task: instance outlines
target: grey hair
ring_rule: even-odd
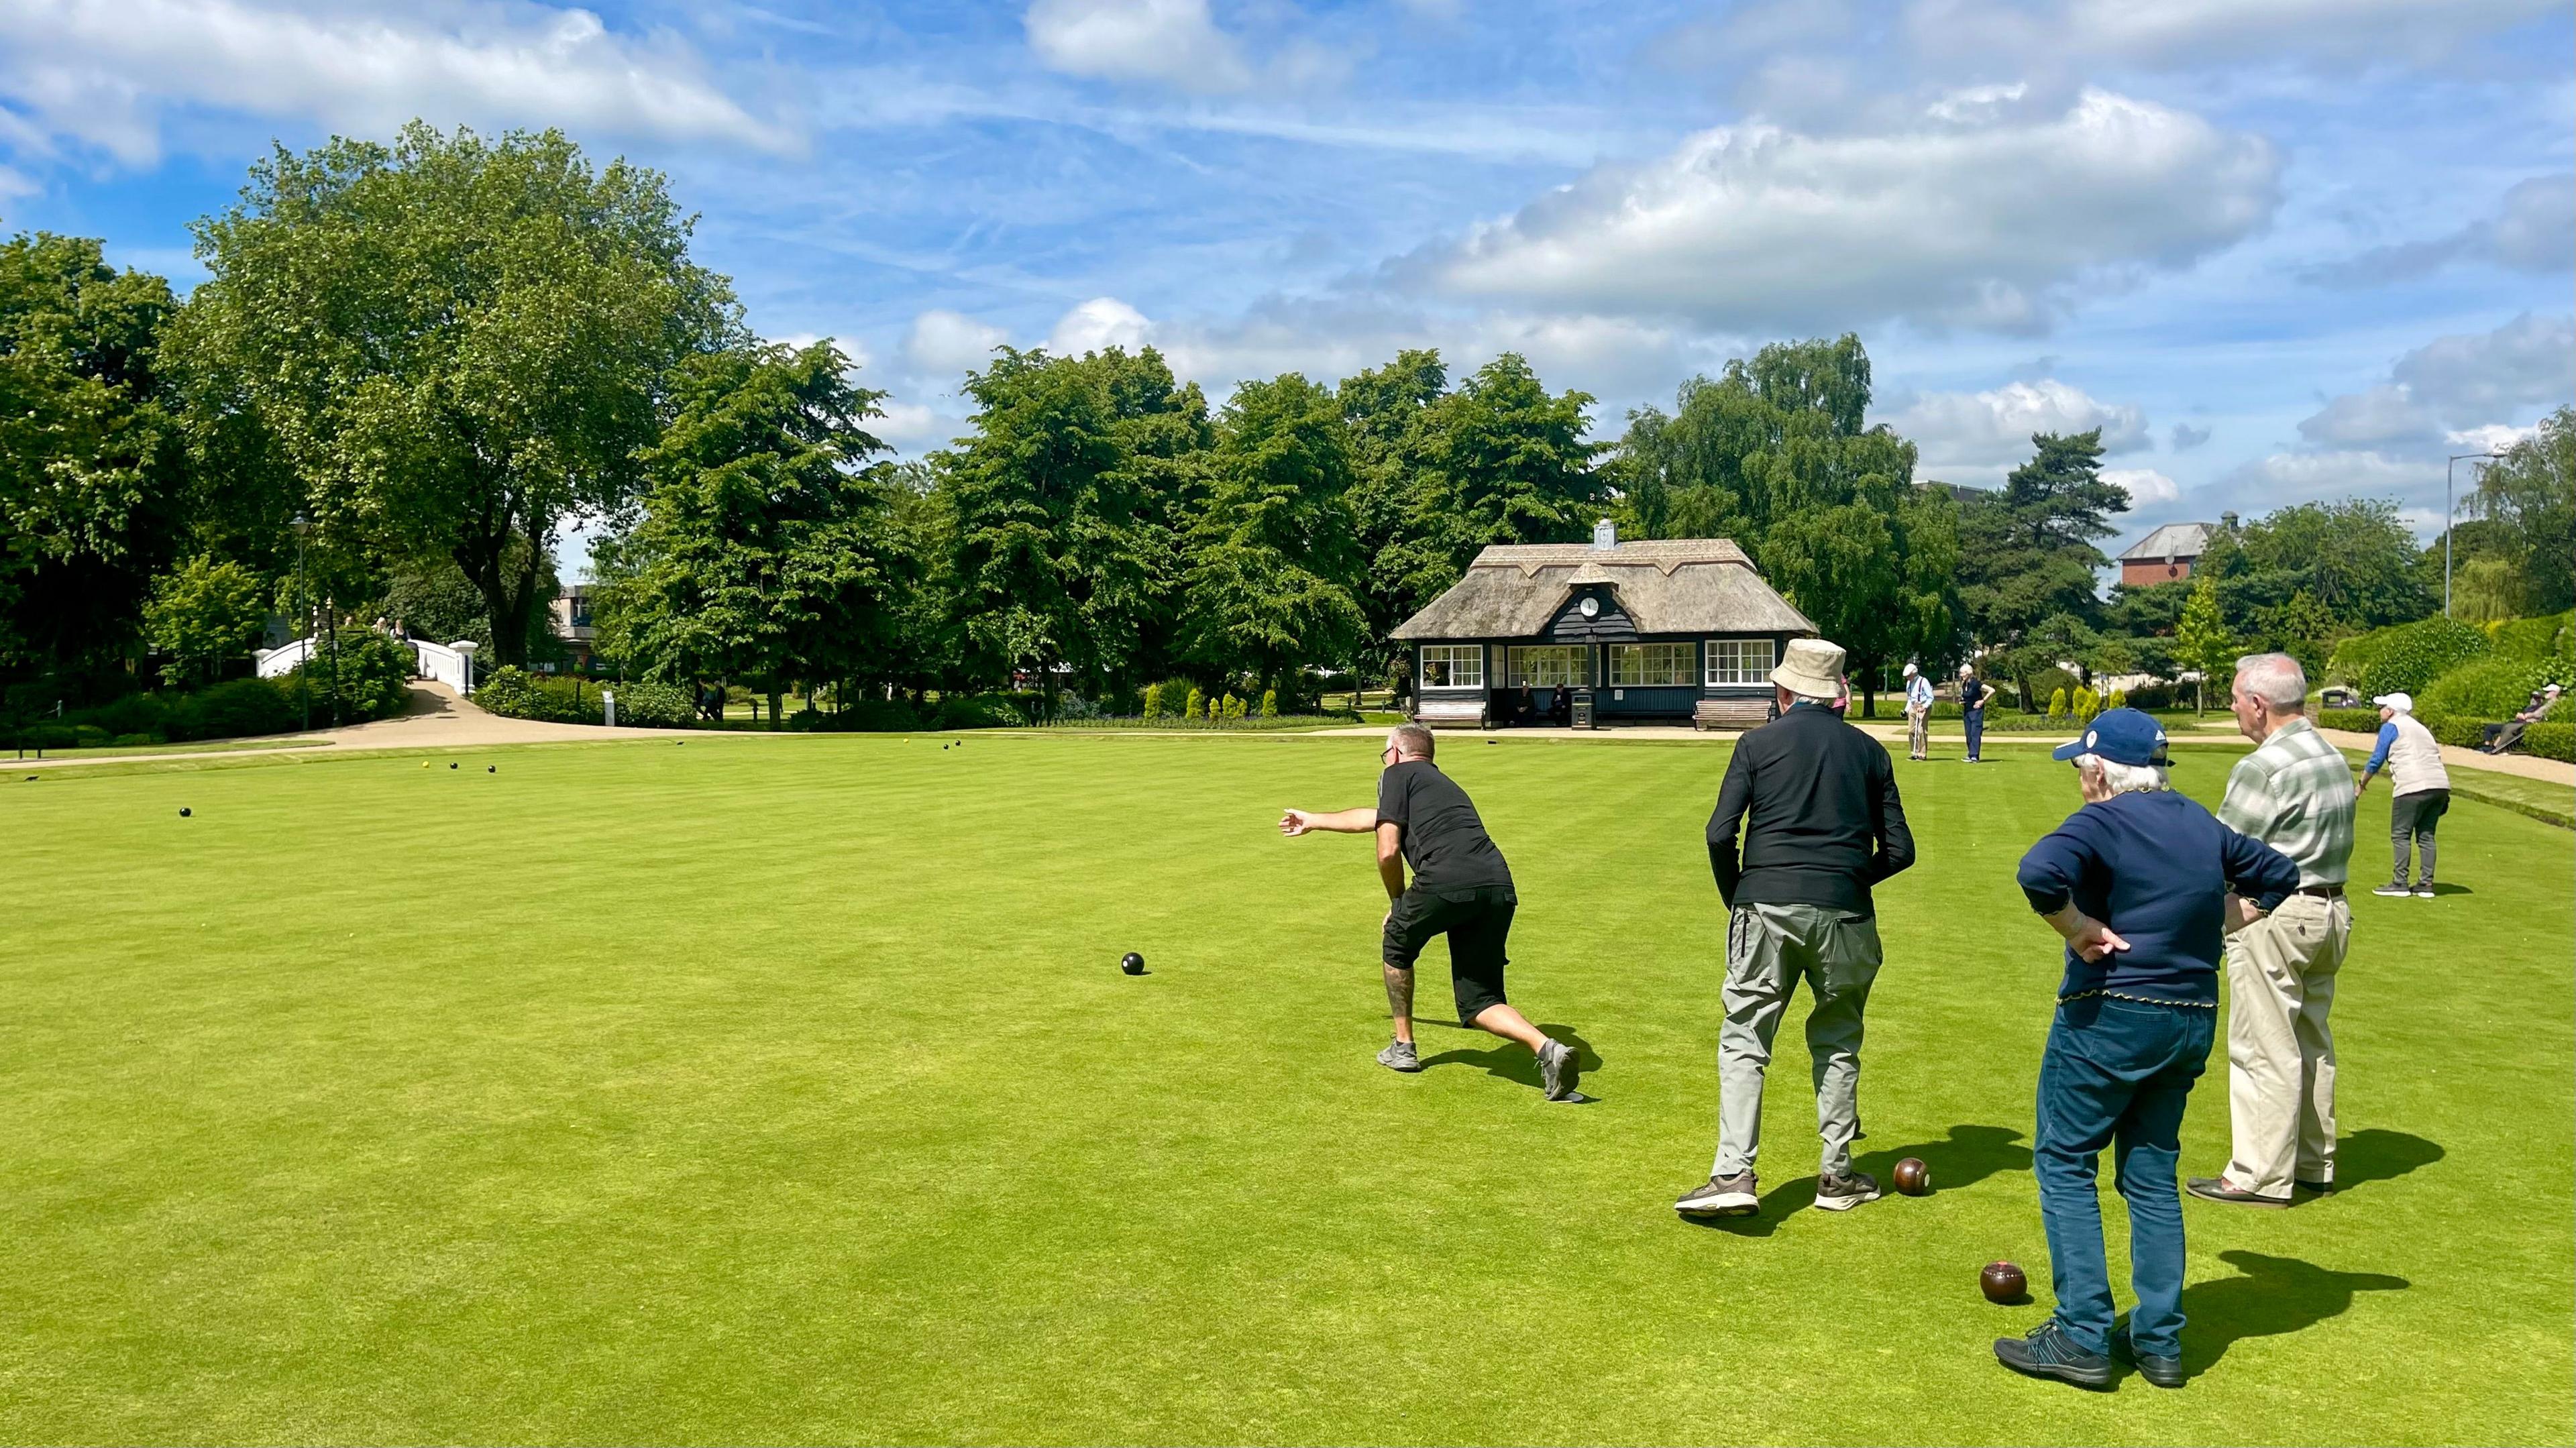
[[[2099,773],[2106,787],[2113,793],[2169,791],[2172,787],[2167,769],[2161,765],[2132,765],[2111,761],[2094,754],[2087,753],[2077,756],[2074,762],[2078,770],[2091,770]]]
[[[2277,712],[2296,713],[2304,710],[2307,691],[2307,682],[2302,665],[2290,655],[2276,652],[2243,656],[2236,662],[2237,684],[2245,691]]]
[[[1434,756],[1434,736],[1429,728],[1421,724],[1408,722],[1397,726],[1390,731],[1389,740],[1400,756],[1430,759]]]

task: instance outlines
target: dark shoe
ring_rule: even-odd
[[[1734,1217],[1755,1215],[1759,1209],[1758,1187],[1755,1173],[1747,1170],[1728,1177],[1712,1177],[1706,1184],[1687,1192],[1674,1203],[1674,1209],[1682,1215],[1697,1217]]]
[[[1537,1054],[1542,1073],[1545,1098],[1550,1101],[1561,1102],[1578,1099],[1579,1093],[1575,1090],[1581,1073],[1577,1050],[1550,1038]]]
[[[2375,896],[2397,898],[2409,897],[2414,892],[2402,881],[2397,881],[2374,888],[2372,892]]]
[[[2338,1188],[2332,1181],[2316,1182],[2298,1180],[2293,1183],[2294,1196],[2302,1192],[2317,1196],[2332,1195]]]
[[[1377,1055],[1376,1060],[1382,1065],[1392,1070],[1407,1073],[1419,1072],[1423,1069],[1414,1042],[1394,1041]]]
[[[2276,1197],[2235,1188],[2222,1177],[2195,1177],[2188,1180],[2186,1190],[2192,1195],[2215,1202],[2262,1207],[2283,1208],[2291,1204],[2288,1196]]]
[[[2116,1369],[2109,1357],[2083,1350],[2071,1340],[2052,1318],[2021,1338],[1998,1339],[1992,1344],[1996,1359],[2006,1367],[2029,1376],[2060,1381],[2091,1389],[2106,1390],[2116,1385]]]
[[[1814,1205],[1823,1210],[1843,1211],[1879,1198],[1881,1194],[1878,1182],[1867,1173],[1853,1172],[1837,1176],[1820,1176]]]
[[[2152,1385],[2162,1388],[2178,1388],[2184,1385],[2186,1378],[2179,1355],[2170,1357],[2139,1353],[2132,1342],[2127,1325],[2116,1326],[2109,1339],[2109,1353],[2111,1357],[2136,1369],[2140,1376]]]
[[[2436,891],[2432,882],[2428,880],[2419,883],[2412,892],[2415,897],[2427,899],[2436,898]]]

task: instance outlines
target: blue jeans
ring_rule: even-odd
[[[2185,1248],[2177,1180],[2178,1134],[2189,1092],[2204,1070],[2214,1036],[2216,1011],[2094,996],[2061,1004],[2049,1035],[2039,1075],[2034,1168],[2051,1259],[2056,1321],[2080,1347],[2104,1353],[2114,1319],[2096,1184],[2098,1156],[2107,1146],[2115,1150],[2115,1179],[2130,1216],[2133,1291],[2132,1340],[2140,1353],[2178,1357]]]
[[[1963,715],[1965,726],[1967,746],[1967,757],[1972,760],[1980,758],[1983,727],[1983,707],[1967,709]]]

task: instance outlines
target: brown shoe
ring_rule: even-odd
[[[2223,1177],[2197,1177],[2187,1180],[2186,1191],[2205,1200],[2229,1204],[2286,1209],[2292,1202],[2289,1196],[2277,1197],[2235,1188]]]

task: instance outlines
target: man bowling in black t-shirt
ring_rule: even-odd
[[[1505,999],[1506,941],[1517,901],[1507,865],[1465,792],[1435,767],[1433,736],[1422,724],[1404,724],[1393,730],[1383,753],[1377,806],[1324,813],[1288,809],[1279,824],[1290,838],[1315,830],[1376,835],[1378,870],[1392,903],[1383,924],[1383,978],[1393,1019],[1394,1040],[1376,1059],[1394,1071],[1421,1070],[1412,1030],[1414,964],[1433,936],[1447,934],[1459,1021],[1523,1044],[1536,1054],[1548,1101],[1579,1101],[1577,1051],[1543,1034]]]

